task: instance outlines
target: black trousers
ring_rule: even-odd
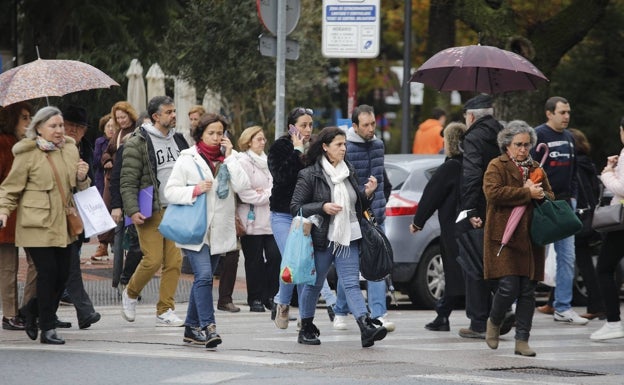
[[[80,264],[80,254],[82,245],[82,241],[80,239],[68,246],[71,254],[70,256],[69,273],[66,285],[66,289],[73,304],[76,310],[77,318],[79,323],[84,320],[95,311],[95,310],[88,294],[85,290],[82,278],[82,274]]]
[[[219,271],[219,294],[218,305],[222,306],[233,302],[232,297],[237,274],[238,264],[240,253],[238,249],[237,250],[233,250],[221,255],[217,268]]]
[[[619,287],[616,286],[615,279],[615,272],[624,253],[624,230],[607,233],[604,239],[600,253],[596,270],[599,278],[600,286],[606,309],[607,321],[612,322],[620,321],[620,310]]]
[[[281,255],[275,240],[272,234],[266,234],[262,235],[246,235],[241,238],[241,245],[245,260],[245,266],[247,290],[247,301],[249,305],[255,300],[266,301],[273,298],[279,289],[279,275],[281,260]]]
[[[588,296],[587,309],[587,313],[596,313],[605,312],[605,307],[598,282],[598,276],[592,260],[592,248],[590,245],[590,238],[584,237],[575,237],[575,246],[576,264],[578,267],[587,291]]]
[[[516,332],[515,339],[519,340],[528,341],[532,325],[532,321],[535,308],[535,298],[534,293],[538,282],[524,276],[504,276],[498,280],[498,287],[492,301],[490,316],[491,321],[496,325],[501,325],[506,313],[517,299],[515,316],[516,318]]]
[[[71,248],[69,246],[64,248],[56,247],[30,247],[26,248],[30,254],[37,271],[37,308],[39,319],[39,326],[42,331],[50,330],[55,328],[56,314],[62,293],[68,278],[71,255]]]
[[[485,332],[487,319],[489,317],[492,299],[492,294],[497,283],[491,281],[487,281],[482,279],[476,280],[466,274],[464,275],[466,292],[466,314],[470,321],[470,329],[476,332]]]

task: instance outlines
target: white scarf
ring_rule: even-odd
[[[332,202],[341,206],[342,210],[333,217],[333,221],[330,224],[330,230],[328,234],[328,238],[331,244],[333,241],[333,250],[335,257],[346,251],[348,253],[351,240],[350,211],[350,205],[348,192],[345,181],[349,176],[349,169],[344,161],[340,161],[335,168],[324,155],[322,158],[322,165],[323,169],[329,176],[334,185],[332,198]]]
[[[264,170],[268,170],[267,157],[267,156],[264,152],[259,155],[255,153],[255,152],[251,150],[247,150],[246,153],[250,158],[254,166],[264,171]]]

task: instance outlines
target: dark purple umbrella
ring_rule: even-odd
[[[527,59],[515,53],[492,46],[470,45],[471,46],[454,47],[442,50],[425,62],[410,78],[410,82],[419,82],[432,87],[440,91],[469,91],[494,94],[510,91],[535,90],[540,84],[549,80]]]

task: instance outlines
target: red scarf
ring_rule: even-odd
[[[200,155],[207,159],[210,167],[214,174],[215,166],[215,162],[222,163],[224,160],[224,155],[221,153],[219,145],[208,145],[201,141],[196,144],[196,146],[198,151]]]

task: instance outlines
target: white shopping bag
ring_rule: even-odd
[[[556,287],[556,254],[555,249],[553,243],[547,245],[546,250],[546,257],[544,271],[544,279],[543,283],[548,286],[552,287]]]
[[[84,224],[84,230],[86,238],[104,233],[116,227],[116,225],[111,216],[105,204],[96,187],[92,186],[87,189],[74,194],[74,201]]]

